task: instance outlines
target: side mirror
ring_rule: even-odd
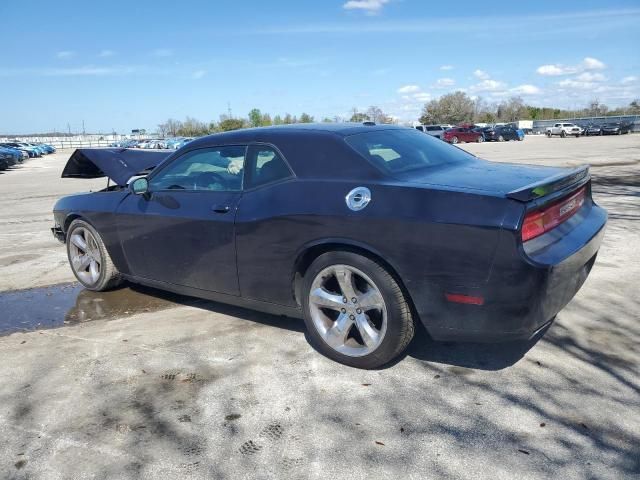
[[[147,178],[138,178],[130,183],[129,187],[130,191],[136,195],[144,195],[148,193],[148,187],[149,187]]]

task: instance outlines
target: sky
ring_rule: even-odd
[[[611,106],[623,106],[640,96],[640,1],[540,0],[535,2],[390,0],[285,0],[131,1],[112,0],[106,2],[31,0],[1,0],[0,5],[2,48],[0,55],[0,133],[23,133],[53,131],[85,131],[126,133],[137,127],[151,131],[168,118],[184,119],[187,115],[208,122],[231,110],[234,116],[245,116],[254,107],[273,114],[308,112],[320,121],[323,117],[350,116],[350,111],[376,105],[403,122],[416,121],[425,102],[458,89],[493,103],[519,94],[528,104],[576,109],[595,98]]]

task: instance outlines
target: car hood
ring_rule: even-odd
[[[569,173],[571,170],[562,168],[492,162],[479,159],[468,163],[447,165],[418,173],[412,172],[405,174],[402,179],[411,183],[448,187],[462,190],[475,191],[500,196],[519,190],[526,186],[536,184],[551,177]]]
[[[107,176],[120,186],[125,186],[130,178],[134,176],[147,173],[168,157],[172,152],[161,152],[132,150],[121,148],[107,148],[105,149],[77,149],[70,157],[62,173],[62,178],[98,178]]]

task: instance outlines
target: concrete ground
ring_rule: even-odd
[[[104,294],[89,293],[73,283],[63,247],[50,236],[51,206],[60,195],[103,186],[105,181],[60,180],[59,175],[69,152],[32,160],[0,177],[0,330],[23,330],[0,337],[0,478],[58,479],[77,478],[329,478],[370,479],[409,478],[532,479],[639,478],[640,472],[640,301],[637,284],[640,274],[640,135],[570,139],[529,137],[523,142],[471,144],[461,146],[490,160],[559,165],[593,164],[594,198],[611,214],[604,243],[587,283],[540,341],[523,344],[489,345],[434,343],[421,333],[400,362],[379,371],[360,371],[327,360],[308,346],[302,322],[140,288],[128,288]]]

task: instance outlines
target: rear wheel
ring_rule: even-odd
[[[476,139],[477,143],[482,143],[484,140],[484,136],[480,135],[477,139],[477,141]]]
[[[303,300],[304,317],[311,342],[324,355],[341,363],[359,368],[377,368],[391,361],[403,352],[413,337],[415,329],[410,307],[399,285],[386,269],[376,261],[352,252],[337,251],[322,254],[312,263],[304,277]]]
[[[122,280],[108,253],[100,235],[91,225],[83,220],[77,219],[72,222],[67,232],[66,241],[68,259],[74,274],[78,280],[85,288],[95,291],[103,291],[116,287]]]
[[[565,138],[566,136],[566,135],[565,131],[561,131],[560,136],[561,138]]]

